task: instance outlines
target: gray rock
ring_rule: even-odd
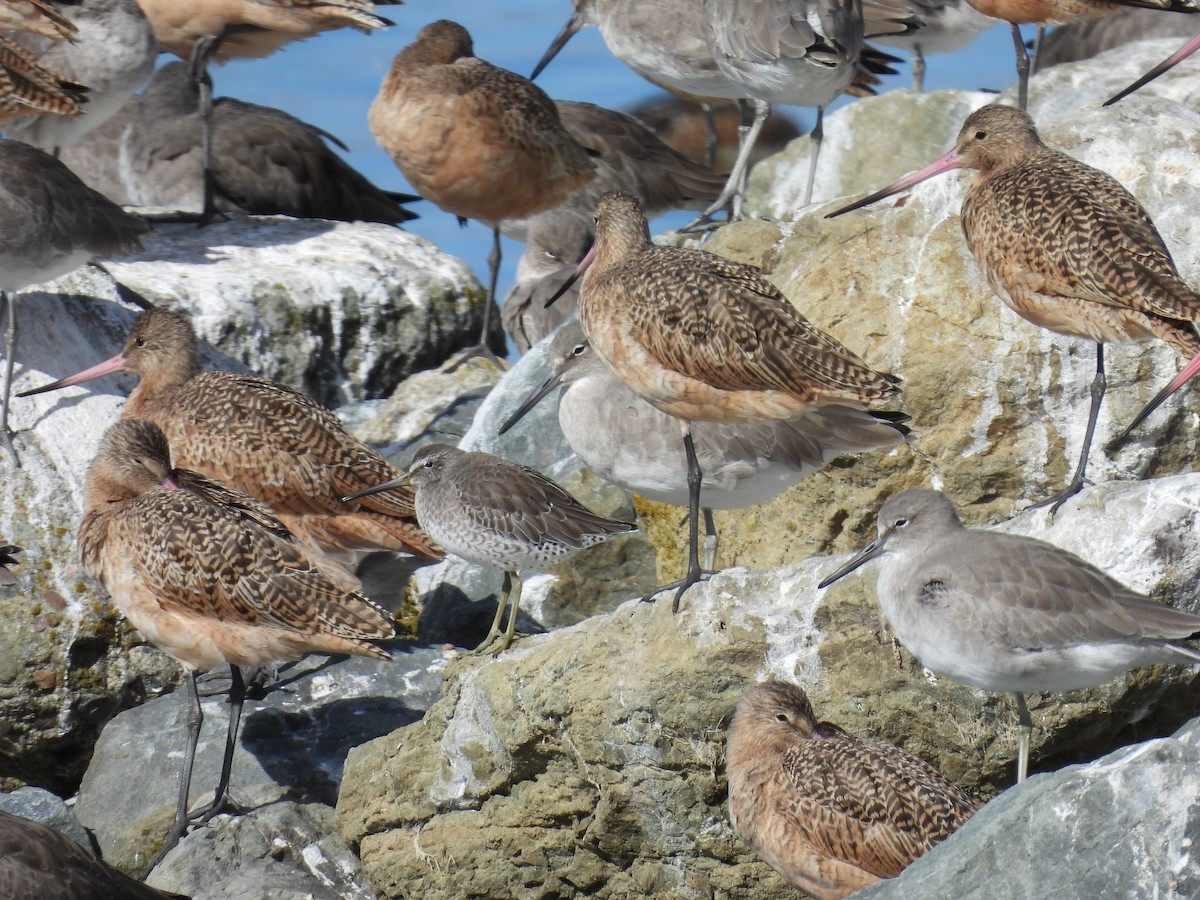
[[[442,651],[415,648],[397,650],[393,665],[357,657],[320,667],[321,658],[314,657],[279,672],[279,683],[262,701],[246,701],[231,779],[231,798],[241,808],[251,810],[283,800],[332,805],[337,795],[345,755],[350,748],[419,718],[438,695],[444,661]],[[95,836],[106,862],[128,871],[138,871],[152,857],[173,819],[186,732],[184,699],[181,694],[158,698],[115,717],[102,732],[79,792],[75,815]],[[210,800],[219,772],[228,720],[227,706],[220,695],[202,701],[205,718],[193,773],[191,806]]]
[[[1186,898],[1200,896],[1200,864],[1193,850],[1200,838],[1200,720],[1193,720],[1173,736],[1122,748],[1092,763],[1033,777],[993,799],[959,831],[892,880],[883,881],[854,895],[865,900],[885,900],[917,897],[1003,900],[1043,896],[1126,898]]]
[[[22,787],[13,792],[0,794],[0,810],[15,815],[41,823],[67,836],[91,852],[93,848],[93,842],[87,831],[82,827],[64,800],[48,791],[32,787]]]
[[[375,895],[363,877],[357,858],[333,830],[333,809],[318,803],[277,802],[253,810],[242,816],[219,816],[206,827],[187,834],[147,879],[151,886],[184,894],[196,900],[375,900]]]

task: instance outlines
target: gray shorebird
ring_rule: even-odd
[[[212,82],[208,71],[211,60],[222,62],[237,58],[261,58],[269,55],[290,42],[307,39],[323,32],[347,27],[366,32],[381,29],[394,23],[376,13],[376,6],[398,4],[401,0],[218,0],[137,0],[153,26],[155,37],[161,49],[189,62],[199,88],[204,181],[202,222],[211,221],[217,212],[212,202],[211,180],[212,142],[211,118],[212,104]]]
[[[550,392],[561,385],[557,419],[570,447],[588,467],[607,480],[653,501],[688,506],[687,459],[679,438],[679,428],[674,419],[634,393],[591,348],[578,321],[569,321],[555,334],[549,349],[551,375],[520,405],[498,431],[503,434]],[[706,524],[706,566],[711,566],[716,536],[711,509],[741,509],[767,502],[838,455],[894,447],[908,431],[898,417],[883,418],[854,406],[829,403],[794,419],[749,425],[701,421],[693,422],[691,431],[702,476],[700,500]]]
[[[596,207],[596,242],[577,270],[581,277],[579,319],[595,353],[637,394],[678,422],[686,451],[689,492],[689,562],[686,577],[655,592],[675,588],[674,610],[687,588],[704,578],[698,559],[698,527],[702,475],[691,431],[691,422],[706,421],[755,425],[798,419],[827,405],[851,406],[864,410],[897,394],[896,378],[874,371],[846,347],[808,322],[758,269],[699,250],[654,246],[646,219],[635,197],[622,192],[604,195]],[[896,413],[883,413],[876,418],[895,419]]]
[[[63,276],[97,257],[112,257],[141,249],[140,237],[150,226],[84,184],[74,173],[50,154],[15,140],[0,140],[0,296],[5,302],[7,322],[3,403],[0,409],[0,443],[17,462],[8,430],[8,409],[16,347],[15,291]]]
[[[332,136],[282,111],[222,96],[212,104],[212,200],[217,211],[400,224],[417,216],[400,205],[400,201],[420,198],[380,190],[338,156],[325,142]],[[199,93],[186,63],[174,62],[160,68],[135,102],[120,148],[120,167],[128,194],[137,205],[200,210],[204,204]]]
[[[45,37],[23,36],[14,38],[36,54],[38,63],[64,77],[87,86],[86,103],[80,116],[59,115],[24,117],[5,127],[5,134],[51,152],[70,146],[114,116],[153,73],[158,53],[151,26],[135,0],[77,0],[61,6],[69,11],[78,33],[68,42],[50,42]]]
[[[927,55],[953,52],[971,44],[982,32],[996,25],[996,20],[978,11],[965,0],[910,0],[905,4],[919,20],[920,26],[901,34],[871,35],[870,39],[883,45],[907,50],[912,58],[913,87],[916,92],[923,92]]]
[[[587,152],[563,126],[555,102],[527,79],[475,57],[470,33],[458,23],[441,19],[422,28],[414,41],[397,55],[371,107],[369,121],[373,136],[420,195],[453,215],[482,222],[494,231],[483,325],[478,349],[487,345],[500,258],[500,222],[523,219],[558,206],[595,176],[595,166]]]
[[[888,498],[878,514],[878,537],[819,583],[824,588],[872,559],[882,559],[877,584],[878,600],[899,641],[929,669],[979,689],[1012,693],[1019,715],[1018,783],[1026,778],[1032,722],[1023,695],[1031,691],[1058,692],[1104,684],[1134,667],[1157,664],[1200,664],[1200,652],[1180,641],[1200,634],[1200,616],[1166,606],[1117,582],[1097,567],[1052,544],[1029,537],[965,528],[946,494],[926,489],[910,489]]]
[[[1200,319],[1200,297],[1183,282],[1157,229],[1135,197],[1111,176],[1043,144],[1028,114],[1010,107],[990,104],[972,112],[962,127],[954,149],[924,168],[867,197],[829,214],[831,218],[895,194],[939,173],[962,166],[979,171],[963,201],[961,222],[966,242],[994,292],[1020,316],[1058,333],[1096,342],[1097,366],[1091,389],[1091,406],[1081,454],[1073,477],[1065,489],[1046,502],[1055,510],[1083,487],[1089,451],[1106,385],[1103,354],[1104,342],[1158,338],[1189,359],[1200,353],[1196,324]]]
[[[1200,49],[1200,35],[1197,35],[1186,42],[1182,47],[1128,86],[1106,101],[1103,105],[1108,106],[1115,103],[1154,80],[1188,57],[1198,49]]]
[[[0,895],[7,900],[175,900],[189,900],[183,895],[166,892],[141,883],[107,864],[103,860],[68,837],[43,824],[0,810]]]
[[[347,501],[390,490],[408,481],[415,488],[417,517],[423,529],[448,552],[475,564],[502,569],[506,576],[490,631],[473,653],[500,653],[513,643],[521,590],[520,569],[541,569],[571,557],[580,550],[636,530],[636,526],[603,516],[587,509],[553,481],[533,469],[485,453],[464,451],[446,444],[430,444],[420,448],[404,476],[349,495]],[[506,627],[501,628],[505,606],[510,608]]]
[[[752,687],[739,699],[729,731],[726,751],[730,820],[735,830],[781,877],[817,900],[836,900],[879,880],[897,876],[908,865],[962,826],[977,809],[963,791],[922,759],[892,745],[850,735],[838,726],[817,720],[806,694],[796,685],[770,681]]]
[[[390,655],[373,642],[394,637],[394,626],[387,612],[364,596],[338,586],[309,557],[298,542],[267,506],[243,493],[197,473],[172,467],[168,443],[158,426],[143,419],[123,418],[106,431],[87,477],[78,543],[85,571],[102,582],[117,606],[144,637],[181,663],[187,675],[188,737],[175,820],[151,868],[177,843],[191,821],[205,822],[224,807],[245,687],[240,667],[294,660],[309,653],[346,653],[390,660]],[[195,674],[227,664],[231,667],[230,721],[221,776],[212,803],[196,813],[188,813],[191,772],[202,719]]]
[[[365,554],[381,550],[438,559],[442,552],[416,524],[412,490],[398,490],[357,503],[343,503],[341,496],[397,476],[399,472],[369,447],[348,433],[336,416],[306,396],[285,385],[253,375],[200,369],[198,342],[190,319],[182,313],[153,308],[137,316],[121,353],[76,375],[22,394],[26,396],[73,385],[118,372],[131,371],[141,378],[122,411],[122,417],[148,419],[165,432],[176,464],[232,486],[267,504],[289,529],[311,546],[311,552],[353,567]]]

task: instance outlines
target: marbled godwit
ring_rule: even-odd
[[[967,0],[980,12],[1010,24],[1015,49],[1018,80],[1018,106],[1022,111],[1027,108],[1030,61],[1020,30],[1020,24],[1061,25],[1086,16],[1102,15],[1129,6],[1165,11],[1194,13],[1200,10],[1194,0],[1119,0],[1119,4],[1105,0]]]
[[[389,654],[371,642],[395,636],[391,616],[363,595],[340,588],[317,567],[269,508],[243,493],[191,471],[171,467],[169,445],[157,426],[143,419],[123,418],[106,431],[88,474],[78,542],[85,571],[102,582],[126,617],[148,640],[183,664],[187,677],[189,731],[175,822],[151,868],[175,845],[193,817],[206,821],[224,806],[245,685],[239,667],[300,658],[307,653],[345,653],[389,659]],[[212,803],[201,813],[188,817],[191,770],[202,719],[195,674],[225,664],[231,666],[230,723],[220,782]]]
[[[502,435],[559,384],[558,421],[570,447],[592,470],[610,482],[655,501],[684,506],[689,504],[686,457],[675,420],[634,393],[592,350],[578,321],[569,321],[558,330],[550,345],[551,374],[498,430]],[[831,403],[812,410],[797,418],[751,425],[698,421],[690,427],[702,474],[701,497],[708,537],[705,556],[715,556],[715,536],[711,509],[739,509],[767,502],[838,455],[895,446],[908,430],[893,417]]]
[[[930,670],[983,690],[1012,692],[1021,722],[1017,782],[1026,778],[1032,725],[1023,694],[1032,691],[1058,692],[1102,684],[1135,667],[1153,664],[1200,664],[1200,652],[1178,642],[1200,632],[1200,616],[1170,608],[1124,586],[1090,563],[1049,543],[1028,537],[964,528],[947,496],[933,490],[911,489],[888,498],[878,514],[878,537],[820,583],[824,588],[870,560],[883,557],[877,584],[878,602],[900,641]]]
[[[45,152],[18,141],[2,140],[0,144],[0,257],[0,296],[5,300],[7,319],[5,382],[0,421],[0,442],[19,465],[8,431],[7,420],[16,342],[15,291],[62,276],[97,256],[112,257],[141,248],[139,237],[150,226],[88,187],[61,162]]]
[[[120,371],[135,372],[141,379],[124,408],[122,416],[149,419],[166,433],[176,464],[228,484],[268,504],[288,528],[320,554],[330,554],[344,564],[353,565],[361,554],[383,550],[440,559],[441,553],[415,523],[412,491],[396,491],[355,504],[343,503],[341,496],[397,476],[400,472],[347,432],[333,414],[301,393],[274,381],[232,372],[200,370],[195,330],[185,314],[155,308],[139,315],[120,354],[78,374],[24,394],[42,393]]]
[[[408,481],[415,487],[417,518],[427,533],[447,550],[469,562],[504,570],[504,583],[492,627],[474,653],[500,653],[510,645],[514,637],[521,590],[520,569],[539,568],[568,559],[580,550],[635,530],[636,526],[605,517],[587,509],[554,482],[533,469],[484,453],[463,451],[445,444],[428,444],[419,450],[407,472],[402,477],[350,495],[346,501],[388,490]],[[510,610],[506,628],[500,629],[506,602]]]
[[[47,116],[25,117],[6,127],[6,135],[50,151],[69,146],[85,134],[113,117],[134,93],[146,83],[153,71],[158,53],[151,26],[135,0],[84,0],[70,6],[72,20],[79,31],[72,43],[48,43],[44,38],[24,37],[17,39],[37,55],[38,63],[59,74],[88,86],[87,102],[83,116]]]
[[[797,418],[830,404],[863,408],[897,394],[894,378],[874,371],[840,343],[811,325],[758,270],[702,251],[653,246],[644,214],[632,195],[619,193],[604,195],[596,209],[596,242],[576,272],[584,272],[579,301],[580,321],[594,351],[641,397],[677,420],[681,428],[688,465],[690,528],[688,573],[678,583],[658,589],[677,588],[672,609],[677,609],[684,591],[703,577],[698,558],[699,495],[702,478],[690,426],[696,420],[752,425]]]
[[[401,206],[398,198],[417,199],[407,195],[393,195],[378,189],[325,145],[326,133],[280,110],[221,97],[214,102],[212,112],[212,176],[213,202],[217,211],[390,223],[409,221],[417,216]],[[132,116],[121,145],[120,168],[130,197],[139,205],[199,210],[203,207],[200,97],[186,63],[174,62],[159,69],[148,87],[133,104]]]
[[[553,101],[527,79],[475,57],[470,35],[460,24],[441,19],[422,28],[414,41],[397,55],[369,112],[373,135],[418,193],[453,215],[481,221],[493,229],[493,248],[489,260],[489,286],[479,347],[486,347],[500,257],[500,221],[522,219],[558,206],[593,177],[595,168],[588,154],[564,128]]]
[[[836,900],[881,879],[895,877],[913,861],[961,827],[977,809],[963,791],[920,758],[892,745],[851,735],[834,724],[817,721],[808,698],[799,687],[784,682],[765,682],[750,688],[739,701],[728,734],[726,757],[731,825],[787,882],[819,900]]]
[[[1054,511],[1083,487],[1088,455],[1105,386],[1103,343],[1109,341],[1158,337],[1189,358],[1200,352],[1195,322],[1200,319],[1200,297],[1181,280],[1166,246],[1140,203],[1111,176],[1043,144],[1028,114],[1007,106],[987,105],[969,115],[952,150],[934,163],[861,200],[828,215],[837,216],[908,188],[943,171],[964,166],[980,172],[965,195],[961,221],[967,244],[996,294],[1019,315],[1052,331],[1097,342],[1097,370],[1092,386],[1090,414],[1078,465],[1069,486],[1049,500]]]
[[[1183,46],[1131,84],[1106,101],[1103,105],[1107,106],[1117,102],[1160,76],[1200,48],[1200,34],[1186,42]]]
[[[288,43],[305,39],[326,31],[348,27],[367,32],[394,24],[375,13],[376,6],[397,4],[401,0],[263,0],[137,0],[153,25],[155,38],[162,49],[190,62],[199,89],[203,155],[205,163],[204,206],[201,221],[210,221],[216,213],[209,184],[212,158],[211,133],[212,85],[207,66],[212,59],[222,62],[236,58],[257,58],[269,55]]]
[[[75,40],[79,34],[72,20],[60,12],[50,3],[45,0],[1,0],[0,5],[0,32],[9,32],[16,31],[42,35],[55,40]]]
[[[526,353],[530,347],[576,314],[577,284],[548,308],[547,302],[570,276],[590,248],[593,238],[591,213],[570,207],[561,207],[534,217],[528,222],[524,250],[517,267],[517,281],[506,297],[502,306],[501,317],[504,330],[520,355]]]
[[[907,0],[906,4],[920,19],[921,26],[903,34],[873,35],[871,39],[881,44],[909,51],[912,57],[913,87],[918,92],[924,91],[925,57],[929,54],[953,52],[970,44],[983,32],[996,24],[996,20],[978,11],[965,0]]]
[[[17,583],[17,579],[7,567],[18,563],[14,555],[23,552],[23,549],[14,545],[5,545],[0,547],[0,586],[10,586]]]
[[[114,868],[66,836],[38,822],[0,811],[0,895],[9,900],[137,900],[188,900],[184,895],[165,892],[143,884]]]
[[[86,101],[87,88],[41,66],[31,52],[8,38],[0,35],[0,125],[6,125],[28,116],[41,114],[76,118],[83,114],[83,105]]]

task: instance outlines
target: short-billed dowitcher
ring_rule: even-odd
[[[474,653],[500,653],[513,642],[521,592],[520,569],[540,569],[571,557],[580,550],[635,530],[636,526],[605,517],[587,509],[553,481],[533,469],[485,453],[464,451],[445,444],[428,444],[419,450],[407,472],[400,478],[355,493],[347,501],[390,490],[407,481],[415,487],[417,518],[423,529],[447,551],[470,562],[504,570],[504,583],[491,629]],[[505,606],[510,609],[506,626],[501,628]]]

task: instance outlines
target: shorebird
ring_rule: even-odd
[[[201,222],[211,221],[217,212],[212,203],[211,172],[213,153],[211,139],[212,82],[208,70],[211,60],[222,62],[237,58],[259,58],[269,55],[288,43],[305,39],[326,31],[349,27],[366,33],[394,24],[375,13],[376,5],[393,5],[403,0],[215,0],[137,0],[153,25],[155,38],[161,48],[189,62],[199,89],[204,167],[204,201]]]
[[[149,78],[153,71],[158,53],[151,26],[135,0],[83,0],[67,6],[78,34],[69,43],[48,41],[44,38],[23,36],[17,39],[36,55],[39,64],[69,79],[87,86],[85,115],[65,117],[58,115],[25,117],[5,127],[6,136],[18,139],[52,152],[70,146],[87,133],[108,121]]]
[[[691,431],[691,422],[708,421],[755,425],[799,418],[828,404],[865,409],[898,393],[893,377],[875,371],[833,338],[811,325],[757,268],[727,260],[704,251],[652,245],[646,218],[635,198],[625,193],[605,194],[596,207],[596,243],[576,271],[583,276],[579,299],[579,319],[595,353],[637,394],[679,422],[686,454],[689,492],[689,562],[686,577],[655,592],[675,588],[674,611],[687,588],[704,578],[698,559],[698,525],[702,476]]]
[[[1009,23],[1013,37],[1018,78],[1018,108],[1024,111],[1027,107],[1030,64],[1029,55],[1020,31],[1020,24],[1035,24],[1039,26],[1062,25],[1082,17],[1101,15],[1131,6],[1163,11],[1193,13],[1200,11],[1195,0],[1119,0],[1120,4],[1106,0],[1040,0],[1036,2],[1021,0],[968,0],[973,7],[987,16]]]
[[[1089,59],[1099,54],[1134,41],[1171,37],[1187,38],[1196,31],[1196,21],[1186,16],[1160,16],[1157,11],[1135,7],[1121,10],[1110,15],[1080,19],[1049,31],[1037,47],[1034,71],[1039,72],[1056,65]]]
[[[1157,78],[1186,58],[1200,48],[1200,34],[1186,42],[1183,46],[1131,84],[1106,101],[1103,105],[1108,106],[1119,101]]]
[[[901,191],[939,173],[964,166],[980,172],[964,197],[961,220],[966,242],[995,293],[1019,315],[1052,331],[1097,342],[1097,363],[1087,428],[1075,475],[1064,490],[1047,501],[1054,511],[1083,487],[1088,456],[1105,387],[1103,344],[1108,341],[1159,338],[1189,359],[1200,352],[1195,322],[1200,321],[1200,297],[1182,281],[1164,242],[1136,198],[1109,175],[1043,144],[1028,114],[1010,107],[989,104],[971,113],[960,132],[955,148],[928,166],[859,201],[831,213],[832,218]]]
[[[879,603],[900,642],[930,670],[986,691],[1005,691],[1014,695],[1019,717],[1018,783],[1026,778],[1032,724],[1023,694],[1032,691],[1059,692],[1102,684],[1135,667],[1153,664],[1198,664],[1200,652],[1178,642],[1200,634],[1200,616],[1171,608],[1128,588],[1076,555],[1037,539],[963,527],[949,498],[937,491],[911,488],[886,500],[877,520],[878,537],[819,583],[822,589],[872,559],[882,558],[877,585]]]
[[[168,440],[156,425],[143,419],[123,418],[106,431],[88,473],[78,543],[85,571],[102,582],[118,607],[144,637],[180,662],[187,674],[188,736],[175,821],[151,867],[157,864],[180,838],[191,820],[206,822],[226,804],[231,763],[245,690],[240,667],[294,660],[309,653],[347,653],[390,660],[390,655],[373,642],[394,637],[393,623],[386,611],[359,593],[340,588],[321,571],[267,506],[247,495],[197,473],[172,467]],[[226,664],[231,667],[230,722],[220,780],[211,805],[188,815],[191,772],[202,719],[195,674]]]
[[[212,199],[217,211],[396,224],[417,218],[399,202],[420,198],[382,191],[342,160],[325,144],[326,133],[280,110],[220,97],[212,105]],[[139,205],[199,210],[203,207],[200,97],[186,63],[175,62],[162,67],[136,101],[121,144],[120,168],[129,196]]]
[[[4,299],[7,321],[3,404],[0,408],[0,443],[19,465],[8,431],[8,412],[16,345],[15,291],[60,277],[98,256],[111,257],[141,249],[139,238],[150,226],[88,187],[61,162],[45,152],[18,141],[0,139],[0,298]]]
[[[357,503],[343,503],[341,496],[398,476],[399,471],[347,431],[333,414],[301,393],[277,382],[241,373],[200,370],[196,333],[187,315],[163,309],[151,309],[136,317],[121,353],[80,373],[23,394],[43,393],[125,370],[141,377],[123,410],[122,417],[149,419],[168,436],[175,464],[223,482],[266,503],[291,531],[307,543],[321,562],[326,555],[351,567],[365,554],[381,550],[440,559],[440,550],[416,524],[412,490],[395,491]]]
[[[423,27],[413,42],[396,56],[368,115],[373,135],[417,192],[444,210],[463,219],[477,219],[493,229],[493,246],[489,259],[488,291],[479,348],[486,347],[500,259],[500,223],[505,220],[522,219],[558,206],[596,174],[589,153],[565,130],[554,102],[527,79],[475,57],[469,33],[458,23],[443,19]]]
[[[688,506],[687,459],[679,438],[679,428],[674,419],[634,393],[591,348],[578,321],[568,321],[553,338],[549,350],[551,374],[498,429],[502,435],[559,385],[558,423],[571,448],[589,468],[609,482],[657,502]],[[872,413],[850,405],[826,404],[795,418],[752,425],[699,421],[690,426],[702,477],[700,500],[705,519],[707,568],[715,554],[715,533],[711,509],[741,509],[767,502],[838,455],[887,448],[901,442],[908,429],[898,420],[906,417]]]
[[[593,236],[591,212],[569,207],[561,207],[531,218],[527,225],[524,250],[517,266],[517,281],[505,298],[501,311],[501,319],[505,331],[518,353],[522,355],[540,340],[576,314],[577,284],[557,300],[553,306],[547,307],[547,302],[570,276],[591,247]]]
[[[0,895],[9,900],[164,900],[188,900],[184,895],[166,892],[143,884],[114,868],[66,836],[43,824],[0,810]]]
[[[7,567],[18,563],[15,555],[23,552],[23,548],[13,545],[0,546],[0,586],[10,586],[17,583],[17,579]]]
[[[924,91],[925,57],[930,54],[954,52],[970,44],[984,31],[997,24],[996,20],[978,11],[965,0],[906,0],[905,4],[920,19],[920,26],[902,34],[874,35],[870,38],[883,45],[907,50],[911,54],[914,91]]]
[[[770,681],[749,688],[739,701],[729,730],[726,754],[730,819],[735,831],[784,879],[818,900],[836,900],[879,880],[897,876],[908,865],[962,826],[977,809],[963,791],[922,759],[892,745],[851,735],[834,724],[817,721],[806,694],[794,684]]]
[[[0,35],[0,125],[6,126],[31,115],[51,115],[65,117],[82,117],[87,90],[85,86],[65,78],[39,64],[33,53],[6,37]]]
[[[74,40],[78,35],[76,27],[72,20],[56,9],[52,3],[45,0],[0,0],[0,32],[11,32],[16,31],[42,35],[57,40],[65,39]]]
[[[521,590],[520,569],[540,569],[571,557],[580,550],[636,530],[636,526],[600,515],[587,509],[553,481],[533,469],[485,453],[469,452],[444,444],[430,444],[420,448],[404,476],[348,496],[347,501],[387,491],[407,482],[415,486],[417,518],[424,530],[449,552],[473,563],[504,570],[504,581],[496,613],[488,634],[473,652],[498,654],[509,647],[514,637]],[[500,629],[506,604],[510,608],[506,626]]]

